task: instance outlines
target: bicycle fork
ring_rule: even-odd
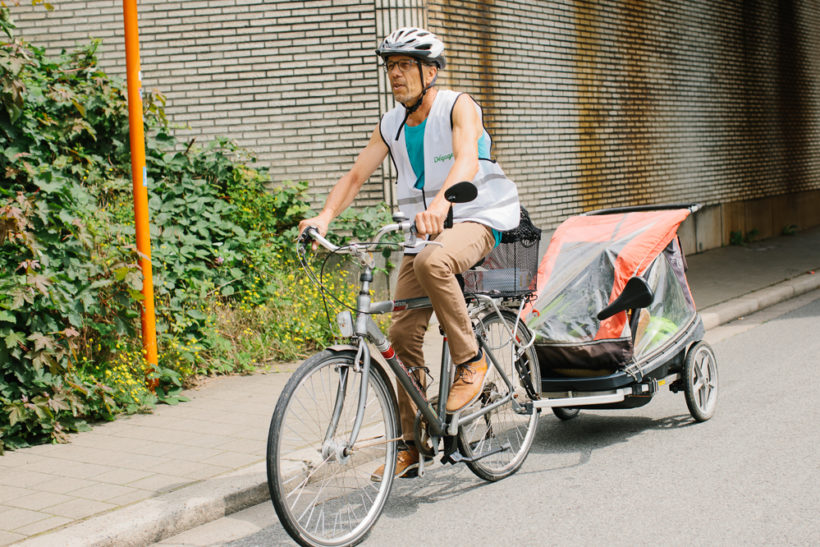
[[[364,416],[370,372],[370,353],[366,342],[362,337],[359,341],[358,351],[354,363],[354,370],[361,370],[361,381],[359,389],[358,403],[354,423],[348,443],[342,447],[335,446],[333,440],[341,415],[347,392],[347,385],[350,371],[348,367],[341,367],[339,371],[339,382],[330,423],[326,432],[323,444],[323,457],[328,458],[331,451],[337,451],[340,460],[349,456],[360,431]]]

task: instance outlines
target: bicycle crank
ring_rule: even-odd
[[[449,461],[454,464],[464,462],[475,462],[498,453],[509,450],[512,448],[510,443],[506,443],[501,446],[480,455],[470,458],[463,456],[458,450],[448,456]]]

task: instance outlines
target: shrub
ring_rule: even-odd
[[[41,48],[14,39],[7,9],[0,7],[0,30],[10,40],[0,43],[0,356],[0,449],[65,438],[65,433],[86,427],[85,420],[113,419],[118,413],[148,411],[157,401],[173,403],[182,384],[200,374],[243,372],[263,364],[301,357],[314,347],[329,343],[335,335],[329,323],[321,320],[318,289],[308,285],[296,262],[293,250],[296,223],[309,213],[305,182],[283,184],[272,188],[267,170],[255,166],[255,159],[224,138],[199,146],[178,142],[169,129],[159,93],[144,96],[150,198],[149,203],[160,365],[152,371],[143,358],[138,321],[142,282],[134,246],[127,108],[123,82],[110,78],[97,68],[95,54],[99,42],[50,60]],[[340,225],[350,233],[365,237],[387,218],[385,207],[347,214]],[[328,274],[342,301],[354,302],[342,271]],[[155,393],[146,388],[146,378],[160,381]]]

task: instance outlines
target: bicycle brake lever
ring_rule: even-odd
[[[427,240],[419,240],[414,244],[409,244],[405,243],[404,247],[408,249],[421,249],[428,245],[435,245],[443,247],[445,245],[442,243],[437,241]]]

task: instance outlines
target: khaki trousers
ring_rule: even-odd
[[[423,340],[433,310],[446,334],[453,363],[460,364],[471,360],[478,352],[478,345],[473,333],[462,291],[455,275],[472,267],[492,250],[495,240],[489,227],[473,222],[461,222],[444,231],[434,239],[444,246],[428,245],[417,255],[405,255],[400,266],[394,299],[404,299],[428,296],[432,303],[432,308],[406,310],[394,313],[389,335],[398,356],[407,368],[424,367]],[[402,387],[398,387],[397,399],[403,439],[411,442],[414,437],[413,427],[417,408]],[[427,386],[426,377],[423,369],[415,372],[422,388]]]

